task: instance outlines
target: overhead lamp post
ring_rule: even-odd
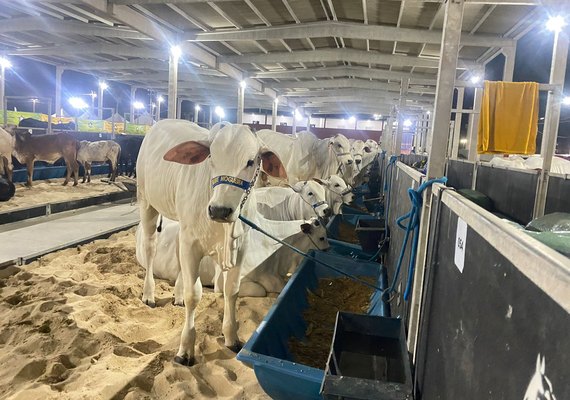
[[[33,98],[31,99],[32,105],[32,112],[35,113],[36,111],[36,104],[38,101],[38,99],[37,98]]]
[[[178,79],[178,63],[180,58],[182,54],[182,48],[176,45],[171,47],[170,51],[169,64],[168,96],[168,108],[167,117],[172,119],[176,118],[177,113],[176,110],[177,103]]]
[[[199,117],[199,113],[201,109],[200,105],[196,104],[194,108],[195,111],[194,116],[194,122],[197,123],[198,123]]]
[[[98,118],[102,120],[103,118],[103,99],[104,91],[109,88],[107,83],[103,81],[99,81],[98,88],[99,91],[98,96]]]
[[[245,81],[241,81],[239,85],[238,92],[238,96],[237,117],[237,121],[238,125],[243,123],[244,103],[245,91],[246,86],[247,86]]]
[[[11,63],[8,59],[4,57],[0,57],[0,107],[2,110],[6,110],[5,103],[5,74],[7,69],[11,68],[12,64]],[[5,124],[7,123],[6,119],[5,118],[4,123]],[[5,116],[6,118],[6,113],[4,111]]]
[[[96,93],[93,91],[92,91],[88,94],[91,98],[91,109],[94,110],[95,108],[95,98],[97,97],[97,93]]]
[[[164,101],[164,97],[159,95],[156,101],[157,105],[157,111],[156,120],[158,121],[160,120],[161,110],[161,103],[165,102]]]

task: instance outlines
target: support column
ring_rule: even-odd
[[[440,177],[444,175],[445,167],[445,156],[447,141],[449,133],[449,125],[452,106],[452,98],[455,81],[464,6],[464,0],[448,0],[445,4],[445,13],[437,81],[434,109],[429,141],[429,156],[427,170],[427,178]],[[408,349],[411,353],[414,363],[416,358],[416,347],[419,334],[419,326],[421,311],[421,303],[425,274],[426,259],[429,229],[429,219],[431,212],[432,191],[428,188],[424,191],[420,225],[418,249],[414,277],[414,285],[411,302],[411,308],[409,322]]]
[[[182,103],[184,100],[182,98],[178,98],[177,101],[176,113],[176,117],[177,119],[181,119]]]
[[[58,116],[62,116],[62,112],[61,114],[62,108],[61,100],[62,88],[62,77],[64,70],[65,69],[61,66],[56,66],[55,85],[55,115]]]
[[[516,54],[516,46],[512,46],[514,47],[509,47],[503,48],[503,52],[505,59],[504,69],[503,74],[503,81],[512,82],[513,80],[514,71]]]
[[[553,91],[549,91],[547,101],[543,134],[541,145],[541,155],[543,162],[539,178],[534,210],[533,214],[534,218],[544,216],[550,171],[553,157],[555,153],[559,127],[562,97],[569,46],[569,37],[563,32],[555,32],[552,60],[549,83],[557,86]]]
[[[307,125],[306,130],[309,131],[310,131],[311,120],[311,116],[310,112],[307,116]]]
[[[296,133],[297,123],[296,113],[297,114],[296,108],[293,112],[292,132],[292,134],[294,134]]]
[[[134,103],[136,95],[137,87],[133,86],[131,86],[131,90],[130,107],[130,111],[129,118],[131,123],[134,123],[135,119],[135,114]]]
[[[196,123],[197,125],[199,118],[199,113],[200,109],[201,109],[199,104],[195,104],[194,111],[194,123]]]
[[[240,84],[238,88],[238,96],[237,117],[237,124],[243,124],[244,105],[245,89],[245,85]]]
[[[401,81],[400,95],[398,113],[398,126],[396,136],[394,142],[393,154],[397,156],[401,155],[401,148],[403,136],[404,124],[405,117],[404,113],[406,101],[406,97],[408,90],[409,82],[409,78],[403,79]]]
[[[214,109],[213,111],[213,107],[210,103],[209,108],[209,128],[213,127],[212,126],[212,121],[213,113]]]
[[[277,98],[273,100],[272,109],[272,125],[271,130],[276,131],[277,120],[278,104],[278,100]]]
[[[393,122],[393,118],[390,114],[386,121],[386,125],[383,143],[382,144],[384,148],[384,149],[390,157],[393,154],[392,145],[392,138]]]
[[[2,111],[4,115],[4,124],[6,127],[7,123],[7,113],[5,110],[7,109],[5,97],[5,79],[6,69],[4,65],[3,64],[0,68],[0,108]]]
[[[465,87],[457,87],[457,104],[456,109],[454,131],[453,136],[451,140],[452,148],[450,158],[453,159],[458,159],[458,152],[460,141],[461,129],[462,115]]]
[[[177,93],[178,87],[178,65],[179,57],[175,55],[171,54],[169,58],[169,70],[168,93],[168,103],[167,118],[171,119],[176,118]]]
[[[100,85],[102,84],[98,83],[98,119],[101,120],[103,119],[103,102],[104,88]]]
[[[482,102],[483,88],[475,88],[473,111],[469,116],[468,128],[467,132],[468,140],[468,160],[473,162],[477,161],[477,151],[478,129]]]

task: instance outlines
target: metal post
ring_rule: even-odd
[[[131,90],[130,107],[130,111],[129,118],[131,123],[134,123],[135,121],[135,114],[134,103],[136,95],[137,87],[133,86],[131,86]]]
[[[4,105],[2,106],[5,111],[7,107],[5,99],[5,77],[6,69],[4,65],[3,64],[0,68],[0,104]],[[7,125],[6,112],[4,114],[4,125]]]
[[[293,112],[292,132],[291,134],[295,134],[296,132],[297,124],[297,120],[296,113],[297,115],[297,111],[296,108]]]
[[[400,97],[399,101],[398,116],[398,125],[395,139],[394,144],[393,154],[397,156],[401,155],[401,149],[403,136],[404,124],[405,114],[404,116],[406,97],[408,90],[409,82],[409,78],[401,79]]]
[[[157,95],[156,106],[157,111],[156,112],[156,120],[157,122],[160,121],[161,106],[161,102],[157,99],[161,96],[159,95]]]
[[[177,119],[181,119],[181,114],[182,104],[184,100],[182,98],[178,98],[177,101],[176,113],[176,117]]]
[[[446,147],[449,131],[449,125],[452,106],[452,96],[455,83],[457,63],[464,7],[464,0],[448,0],[445,4],[445,13],[434,107],[433,123],[431,127],[430,148],[427,171],[427,178],[443,176],[445,168],[445,157]],[[416,354],[416,346],[419,334],[419,326],[421,310],[421,303],[425,273],[425,268],[429,229],[429,219],[431,212],[432,191],[428,188],[424,193],[424,200],[421,215],[418,250],[414,275],[414,289],[412,294],[410,315],[409,322],[408,349],[413,356],[413,362],[415,362]]]
[[[241,124],[243,123],[244,103],[245,92],[245,88],[241,83],[238,87],[238,94],[237,115],[237,124]]]
[[[482,88],[475,88],[473,111],[469,116],[467,135],[468,137],[468,160],[475,162],[477,159],[477,149],[478,131],[480,116],[482,102],[483,90]]]
[[[306,130],[309,131],[310,131],[311,121],[311,116],[310,112],[307,116],[307,126]]]
[[[392,136],[393,122],[391,114],[387,119],[386,122],[385,136],[385,139],[382,144],[383,144],[385,150],[387,151],[388,155],[392,155],[393,154],[392,147]]]
[[[457,87],[457,104],[455,116],[454,133],[451,141],[452,146],[451,157],[453,159],[457,159],[460,141],[461,130],[462,114],[465,88],[463,87]]]
[[[209,128],[213,127],[212,126],[212,124],[213,110],[212,105],[209,105]]]
[[[100,83],[99,82],[98,89],[98,117],[101,121],[103,118],[103,98],[104,90]]]
[[[50,134],[52,133],[52,106],[51,99],[49,99],[48,104],[48,126],[47,133]],[[78,130],[77,124],[76,126],[76,130]]]
[[[276,131],[277,120],[278,104],[278,98],[274,99],[272,107],[272,125],[271,130]]]
[[[171,54],[169,58],[169,70],[168,93],[168,103],[167,118],[171,119],[176,118],[177,93],[178,87],[178,65],[179,57],[175,55]]]
[[[199,118],[199,114],[200,108],[199,104],[195,104],[194,111],[194,121],[197,125]]]
[[[534,210],[533,214],[534,218],[540,217],[544,215],[546,203],[546,197],[548,188],[549,176],[553,157],[555,153],[560,119],[561,104],[569,46],[569,37],[563,32],[555,32],[552,60],[549,83],[557,87],[548,93],[543,134],[541,145],[541,155],[543,162],[539,178]]]
[[[503,48],[503,52],[505,59],[504,69],[503,74],[503,81],[512,82],[513,80],[514,71],[516,54],[516,47],[516,46]]]

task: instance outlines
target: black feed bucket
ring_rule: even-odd
[[[356,232],[363,251],[367,252],[374,253],[378,250],[378,245],[385,235],[385,223],[384,219],[377,219],[359,218],[356,228]]]
[[[412,380],[409,359],[406,345],[404,329],[401,319],[383,317],[364,314],[357,314],[338,312],[333,340],[321,389],[321,393],[324,399],[333,400],[363,400],[374,399],[397,400],[412,399]]]

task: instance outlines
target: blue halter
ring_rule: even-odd
[[[251,183],[240,178],[227,175],[221,175],[211,179],[211,187],[214,188],[219,185],[224,184],[236,187],[241,189],[245,191],[249,189],[251,185]]]
[[[318,202],[312,205],[312,208],[315,209],[320,206],[324,204],[326,204],[326,202],[325,201],[322,201]]]

